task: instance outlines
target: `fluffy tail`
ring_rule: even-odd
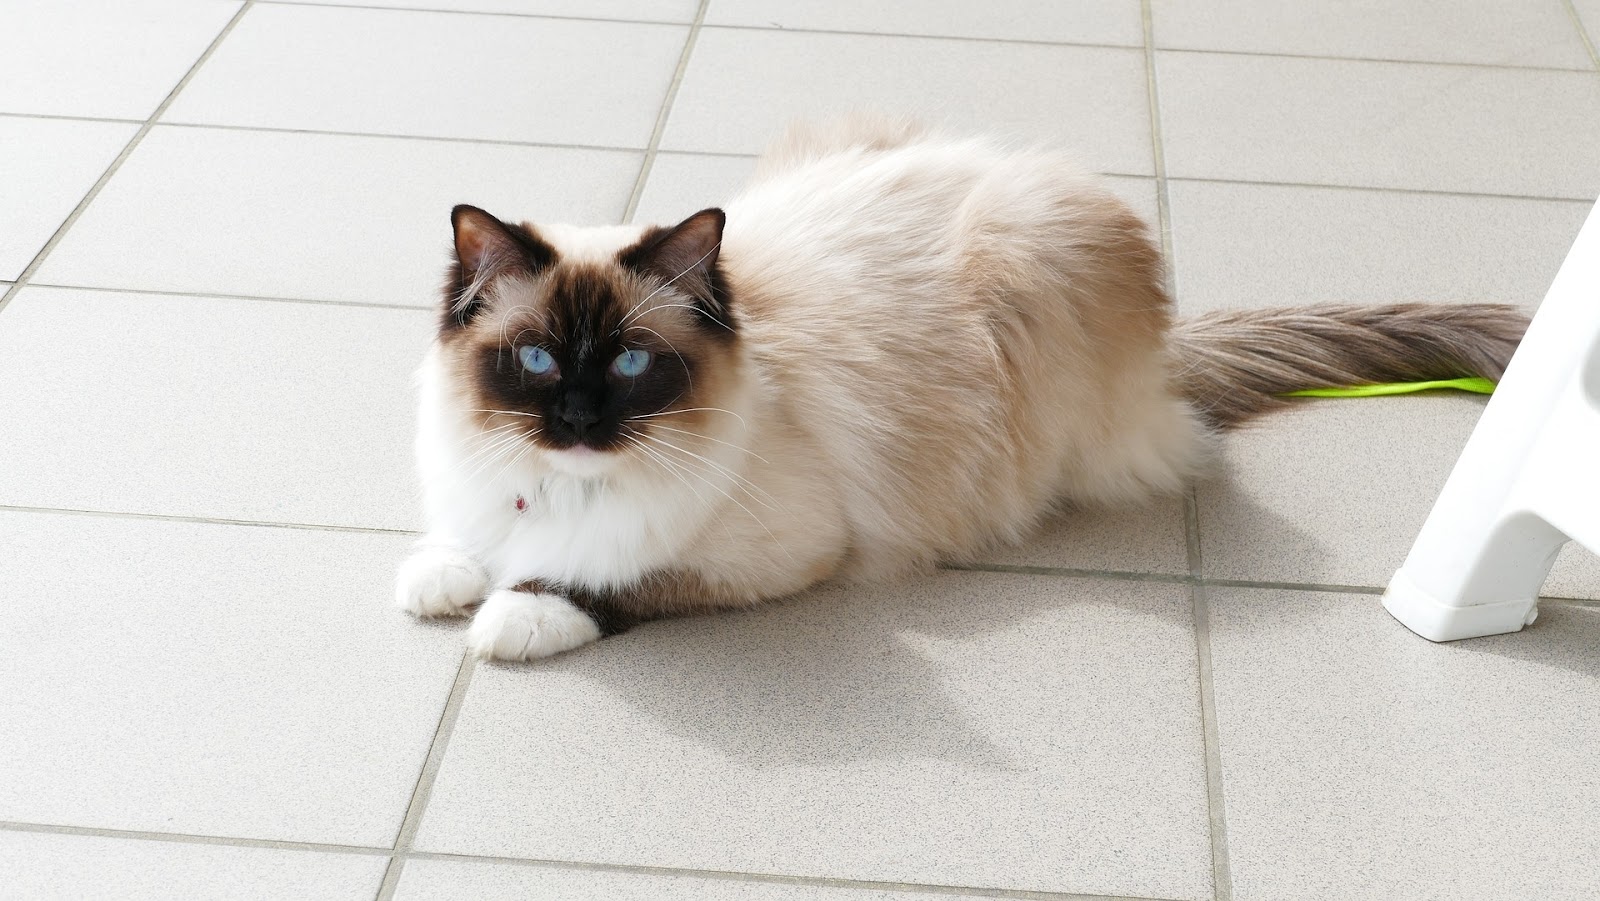
[[[1442,305],[1407,304],[1387,306],[1335,306],[1215,312],[1178,322],[1171,335],[1179,367],[1174,380],[1179,391],[1213,427],[1228,428],[1287,403],[1281,394],[1303,389],[1472,377],[1500,378],[1528,324],[1528,317],[1512,306],[1484,304]]]

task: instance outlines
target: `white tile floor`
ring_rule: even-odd
[[[534,667],[464,664],[457,625],[419,625],[387,607],[390,575],[418,521],[410,463],[410,373],[428,339],[451,204],[468,201],[511,216],[596,222],[668,220],[729,197],[771,131],[793,114],[869,105],[1073,147],[1165,232],[1183,311],[1325,300],[1537,303],[1600,186],[1600,0],[1235,0],[905,0],[359,0],[0,0],[0,794],[0,896],[24,899],[755,899],[821,901],[1002,897],[1160,899],[1584,899],[1600,896],[1600,562],[1569,548],[1538,623],[1522,634],[1435,647],[1394,624],[1376,603],[1480,411],[1482,400],[1452,396],[1313,403],[1230,439],[1225,467],[1184,499],[1114,514],[1072,514],[988,566],[874,591],[829,590],[754,614],[664,623]]]

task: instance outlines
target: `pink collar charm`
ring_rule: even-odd
[[[518,494],[516,497],[514,502],[516,510],[520,513],[526,510],[526,501],[522,495]]]

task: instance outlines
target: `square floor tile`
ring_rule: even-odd
[[[1442,393],[1404,397],[1308,401],[1226,437],[1224,465],[1198,488],[1200,536],[1204,574],[1209,577],[1258,581],[1384,587],[1402,563],[1483,409],[1483,398]],[[1600,598],[1600,567],[1580,548],[1570,545],[1558,562],[1547,591],[1571,597]]]
[[[1542,300],[1592,205],[1586,202],[1172,180],[1168,182],[1179,303],[1187,314],[1225,308],[1285,306],[1315,303],[1496,302],[1517,304],[1532,312]]]
[[[1264,0],[1152,0],[1153,37],[1158,47],[1187,49],[1501,65],[1591,69],[1593,64],[1562,2],[1530,3],[1520,0],[1414,0],[1380,3],[1345,0],[1303,0],[1294,4]]]
[[[166,113],[163,121],[406,135],[632,147],[646,146],[689,31],[681,26],[411,11],[264,4],[253,7]]]
[[[523,901],[546,898],[567,901],[783,901],[939,901],[967,899],[977,900],[978,896],[940,892],[936,894],[898,890],[890,891],[789,884],[733,878],[711,878],[565,869],[550,867],[414,858],[407,861],[395,897],[396,901]]]
[[[706,24],[785,29],[800,29],[1068,43],[1144,45],[1139,2],[1132,0],[1000,0],[984,4],[963,3],[958,0],[921,0],[892,3],[862,3],[851,0],[809,0],[797,3],[786,0],[711,0],[706,17]]]
[[[1073,150],[1094,170],[1141,175],[1153,174],[1144,53],[1133,49],[707,28],[699,36],[662,140],[663,149],[755,154],[793,118],[829,115],[860,108],[916,115],[966,131],[1046,140]]]
[[[0,820],[388,847],[398,832],[460,660],[460,642],[450,630],[418,623],[390,606],[393,567],[407,549],[403,536],[0,511],[0,544],[19,565],[0,568],[0,597],[8,598],[0,640],[9,689],[0,696],[0,759],[6,760],[7,778],[0,781]]]
[[[347,855],[91,836],[0,831],[0,873],[6,874],[10,897],[32,901],[85,901],[89,899],[115,899],[119,901],[210,901],[226,897],[230,901],[369,901],[379,888],[388,858],[375,855]]]
[[[1600,80],[1587,73],[1161,51],[1156,58],[1166,167],[1170,176],[1593,199],[1600,190]]]
[[[575,653],[528,666],[478,667],[417,837],[420,850],[871,880],[1179,898],[1210,898],[1210,859],[1190,605],[1184,586],[965,572],[874,588],[824,590],[759,611],[654,624]]]
[[[699,4],[698,0],[452,0],[445,2],[438,0],[317,0],[322,5],[387,7],[526,15],[589,18],[652,22],[689,23],[694,20]]]
[[[1147,506],[1115,510],[1086,509],[1065,511],[1050,517],[1034,537],[1019,547],[1002,549],[982,556],[982,562],[993,564],[1187,575],[1188,569],[1183,500],[1177,498],[1156,500]]]
[[[0,171],[5,173],[0,197],[0,276],[11,281],[19,276],[137,131],[137,125],[127,124],[0,117]]]
[[[0,35],[7,36],[0,57],[0,112],[144,119],[152,114],[236,13],[241,3],[222,0],[70,0],[9,0],[0,6]]]
[[[41,267],[36,283],[340,300],[431,306],[436,303],[451,245],[450,210],[457,203],[473,203],[509,219],[610,224],[621,218],[643,157],[641,153],[160,126],[149,133]]]
[[[0,504],[391,529],[416,529],[419,518],[411,450],[415,430],[411,379],[433,335],[433,316],[418,311],[26,287],[0,314],[0,458]]]
[[[1600,895],[1600,780],[1593,762],[1600,731],[1600,609],[1546,605],[1537,623],[1522,633],[1437,645],[1416,637],[1387,615],[1375,597],[1235,589],[1210,590],[1212,663],[1234,899],[1245,901],[1385,899],[1519,901],[1526,899],[1589,899]]]

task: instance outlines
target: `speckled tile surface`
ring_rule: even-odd
[[[1600,881],[1591,863],[1600,848],[1600,835],[1590,827],[1600,795],[1591,752],[1600,735],[1600,608],[1545,604],[1538,621],[1525,632],[1439,646],[1416,639],[1367,596],[1246,589],[1211,589],[1211,647],[1234,892],[1237,899],[1458,898],[1593,898]]]
[[[1046,576],[962,572],[883,589],[823,592],[755,613],[653,625],[535,668],[490,665],[478,668],[416,842],[424,850],[691,869],[1187,899],[1209,897],[1211,876],[1188,591],[1181,585],[1056,579]]]
[[[1545,586],[1540,620],[1520,634],[1435,647],[1388,618],[1379,600],[1482,411],[1482,399],[1453,395],[1305,403],[1226,438],[1214,469],[1187,493],[1132,510],[1063,509],[1027,541],[906,584],[826,589],[747,614],[659,623],[536,666],[463,665],[460,624],[419,624],[390,609],[391,577],[420,523],[412,458],[413,376],[433,331],[454,203],[471,203],[511,219],[589,224],[669,222],[731,199],[773,134],[797,116],[870,108],[1072,152],[1161,234],[1180,313],[1324,302],[1505,302],[1536,309],[1600,187],[1600,0],[1238,0],[999,0],[995,3],[730,0],[13,0],[0,4],[0,618],[0,896],[45,899],[733,899],[813,901],[1023,897],[1081,901],[1363,901],[1597,898],[1599,558],[1569,545]]]

